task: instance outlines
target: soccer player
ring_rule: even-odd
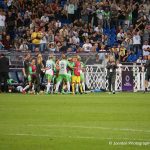
[[[79,57],[79,58],[81,64],[80,77],[80,82],[82,86],[83,91],[85,94],[85,74],[84,76],[85,69],[85,65],[82,61],[81,63],[81,57]]]
[[[80,74],[81,68],[81,64],[79,60],[79,57],[77,56],[75,57],[74,57],[73,61],[74,59],[74,68],[72,78],[72,92],[74,96],[75,92],[75,84],[76,86],[76,93],[80,93],[79,92],[78,90],[80,86],[80,92],[83,93],[82,86],[80,80]]]
[[[26,53],[23,64],[23,69],[22,69],[24,77],[24,83],[25,87],[23,88],[22,93],[25,94],[26,92],[26,90],[28,90],[30,86],[29,87],[28,80],[29,72],[29,68],[31,61],[30,63],[31,59],[31,56],[29,52],[27,55]]]
[[[59,74],[57,80],[55,92],[56,94],[58,91],[59,87],[63,80],[67,82],[67,92],[70,92],[70,83],[68,77],[67,70],[68,66],[70,69],[71,67],[67,59],[66,60],[66,55],[64,54],[62,54],[62,60],[59,61],[57,65],[56,63],[56,69],[59,70]]]
[[[70,84],[71,82],[71,73],[72,69],[69,67],[67,67],[67,80],[63,80],[62,84],[60,85],[62,85],[61,89],[61,93],[63,93],[64,95],[66,88],[67,90],[67,82],[68,80]],[[69,65],[72,66],[72,58],[68,58]],[[68,92],[69,94],[69,91]]]
[[[33,58],[31,61],[31,63],[29,67],[29,71],[28,80],[30,88],[30,92],[32,89],[32,93],[34,90],[34,86],[37,80],[37,73],[36,60]]]
[[[50,90],[52,79],[53,81],[54,75],[54,70],[56,66],[54,61],[53,58],[54,58],[53,54],[50,54],[49,58],[46,62],[46,69],[45,67],[46,72],[45,73],[47,80],[48,84],[47,82],[47,88],[46,93],[48,94]]]

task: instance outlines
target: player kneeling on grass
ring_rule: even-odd
[[[56,85],[55,93],[59,93],[58,92],[59,87],[63,80],[67,82],[67,92],[70,93],[70,84],[67,72],[67,68],[70,67],[71,69],[71,67],[67,59],[66,58],[65,54],[62,54],[62,60],[59,61],[57,65],[56,63],[56,69],[60,71],[59,72]]]
[[[50,54],[49,58],[46,62],[46,66],[45,70],[46,72],[45,73],[47,80],[47,86],[46,93],[48,94],[50,91],[51,83],[53,79],[54,75],[55,63],[53,59],[53,54]]]
[[[82,86],[80,80],[80,74],[81,68],[81,64],[79,60],[79,57],[78,56],[73,58],[74,64],[74,68],[72,76],[72,93],[75,94],[75,85],[76,87],[76,93],[79,93],[79,86],[80,88],[80,92],[83,93]]]

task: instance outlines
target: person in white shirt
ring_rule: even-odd
[[[142,47],[144,60],[148,60],[147,59],[150,54],[150,44],[149,46],[148,41],[145,41]]]
[[[103,25],[103,15],[104,11],[102,7],[100,6],[98,7],[100,8],[96,10],[96,12],[99,24]]]
[[[44,26],[41,30],[42,40],[41,38],[40,45],[40,51],[42,52],[47,49],[47,36],[48,36],[46,32],[45,33],[45,28]]]
[[[79,45],[80,44],[80,40],[77,34],[75,34],[72,38],[72,43],[76,45]]]
[[[19,48],[20,51],[28,51],[29,49],[28,44],[27,46],[27,41],[26,40],[22,40],[22,42]]]
[[[134,32],[133,35],[133,49],[136,54],[138,54],[139,50],[140,50],[141,42],[141,38],[139,34],[139,32]]]
[[[46,12],[41,18],[41,21],[45,23],[48,23],[49,21],[49,19]]]
[[[146,59],[145,61],[142,57],[143,56],[139,56],[139,57],[136,62],[142,64],[146,63]]]
[[[0,11],[0,32],[4,32],[5,30],[5,23],[6,17],[4,13],[5,12]]]
[[[60,28],[61,27],[61,23],[58,19],[55,24],[56,28]]]
[[[8,0],[7,2],[7,6],[10,7],[12,4],[13,0]]]
[[[103,29],[102,29],[101,25],[98,25],[98,26],[94,28],[94,31],[99,33],[103,33]]]
[[[119,30],[121,31],[117,34],[117,40],[119,44],[122,44],[122,42],[124,38],[124,34],[123,30]]]
[[[92,44],[90,42],[89,44],[89,39],[86,39],[85,45],[84,43],[82,49],[83,47],[83,51],[88,52],[90,52],[92,48]]]
[[[73,22],[75,17],[74,14],[75,16],[75,5],[73,3],[69,3],[67,7],[68,18],[69,18],[71,22]]]

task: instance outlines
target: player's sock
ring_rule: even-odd
[[[72,92],[74,95],[75,91],[74,82],[73,84],[72,82]]]
[[[57,82],[55,92],[58,92],[58,89],[60,85],[60,82]]]
[[[35,86],[33,84],[32,89],[33,92],[35,87]]]
[[[83,81],[82,84],[83,92],[85,92],[85,83]]]
[[[76,93],[79,93],[79,84],[76,84]]]
[[[68,80],[67,85],[67,89],[68,91],[66,92],[70,92],[70,82]]]
[[[81,93],[83,93],[82,84],[79,84],[80,89]]]
[[[23,87],[23,91],[27,91],[25,90],[29,89],[30,86],[28,84],[24,89]]]
[[[49,82],[47,85],[47,94],[49,92],[50,88],[50,87],[51,86]]]

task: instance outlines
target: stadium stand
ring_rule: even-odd
[[[143,55],[143,51],[142,46],[144,41],[147,40],[149,46],[149,1],[145,0],[133,1],[129,2],[116,0],[114,1],[101,0],[95,1],[91,1],[85,0],[85,2],[78,0],[60,0],[52,1],[54,0],[26,1],[27,0],[19,1],[13,0],[5,1],[1,0],[0,3],[0,15],[2,19],[0,23],[0,49],[3,50],[22,52],[23,51],[30,51],[34,52],[38,50],[43,53],[48,51],[57,53],[62,52],[78,52],[82,53],[84,50],[82,46],[85,42],[88,37],[92,45],[91,52],[100,52],[101,46],[105,45],[105,49],[110,52],[114,55],[116,59],[122,62],[128,61],[128,59],[120,59],[123,57],[130,57],[129,52],[130,51],[136,54],[136,59],[130,59],[131,62],[136,61],[139,56]],[[38,46],[32,39],[32,33],[36,33],[34,31],[34,27],[38,27],[38,31],[41,36]],[[134,33],[139,34],[139,46],[133,43],[134,41]],[[124,53],[120,53],[120,45],[124,46]],[[112,49],[115,44],[117,52],[114,52]],[[51,48],[52,43],[54,43],[54,49]],[[120,30],[124,30],[120,36]],[[95,44],[96,42],[98,45],[95,49]],[[39,7],[38,11],[34,10]],[[96,35],[94,36],[93,32],[95,32]],[[38,47],[38,49],[34,48]]]

